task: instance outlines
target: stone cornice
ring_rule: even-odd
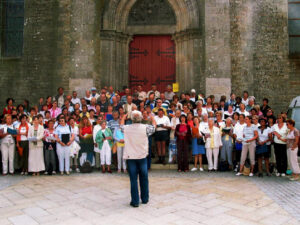
[[[180,42],[189,40],[194,39],[201,39],[202,37],[202,33],[200,29],[188,29],[183,31],[177,32],[172,36],[172,39],[176,42]]]
[[[126,43],[126,41],[127,43],[129,39],[130,41],[131,35],[123,33],[124,32],[118,32],[114,30],[101,30],[100,33],[100,39],[103,40],[117,41]]]

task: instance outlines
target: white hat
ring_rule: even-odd
[[[192,88],[191,93],[196,93],[196,91],[197,90],[193,89]]]
[[[96,87],[92,87],[91,90],[92,91],[96,91],[97,90]]]

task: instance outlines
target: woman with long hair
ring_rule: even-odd
[[[90,119],[86,116],[83,116],[81,119],[79,126],[79,135],[80,141],[81,153],[85,152],[87,155],[87,159],[92,165],[93,161],[94,151],[93,132],[93,127],[89,120]]]
[[[193,171],[197,171],[198,168],[197,167],[199,161],[199,170],[202,171],[203,171],[202,162],[202,155],[205,154],[205,144],[203,134],[201,131],[200,126],[200,121],[199,117],[194,117],[193,120],[194,123],[192,129],[192,138],[193,136],[192,143],[192,151],[194,158],[194,168],[191,169],[192,173]]]
[[[189,164],[188,159],[189,147],[191,136],[191,129],[189,125],[187,124],[187,120],[186,116],[182,115],[180,117],[180,125],[179,123],[176,127],[175,134],[177,141],[177,154],[178,168],[178,172],[185,171],[183,172],[188,172],[189,170]]]

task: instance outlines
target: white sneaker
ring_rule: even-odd
[[[24,172],[21,172],[21,175],[24,175]]]
[[[70,172],[68,171],[65,173],[68,175],[70,175]]]
[[[201,166],[199,169],[202,173],[204,170]]]
[[[236,173],[236,176],[241,176],[242,174],[243,173],[240,172]]]
[[[192,172],[199,170],[198,169],[194,167],[194,168],[191,169]]]
[[[286,175],[287,174],[283,173],[282,172],[281,177],[285,177]]]
[[[78,168],[76,168],[76,172],[79,173],[80,173],[80,169]]]
[[[69,172],[72,172],[72,168],[70,168]]]
[[[280,175],[280,173],[276,173],[276,176],[279,177]]]
[[[249,177],[253,177],[253,173],[251,173],[250,172]]]
[[[64,172],[61,172],[61,175],[64,175]]]
[[[52,171],[52,175],[55,175],[56,173],[56,171]]]
[[[47,170],[45,173],[44,171],[44,175],[48,175],[48,174]]]

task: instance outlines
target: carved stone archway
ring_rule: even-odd
[[[172,35],[176,45],[176,79],[180,84],[180,91],[184,91],[193,88],[200,89],[200,82],[202,57],[202,42],[203,36],[200,21],[200,15],[199,6],[197,0],[166,0],[172,8],[176,17],[176,24],[172,26],[156,25],[158,26],[128,26],[128,19],[130,11],[137,1],[151,1],[149,0],[108,0],[106,5],[102,19],[100,37],[101,40],[100,45],[100,75],[101,85],[112,85],[116,88],[120,88],[124,85],[128,85],[128,47],[132,36],[136,34],[168,34]]]

